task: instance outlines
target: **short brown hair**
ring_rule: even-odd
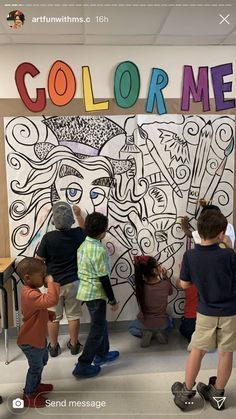
[[[17,266],[16,271],[19,276],[23,281],[24,279],[24,275],[27,275],[25,274],[31,275],[35,273],[36,272],[40,272],[45,269],[46,269],[45,264],[42,260],[34,258],[35,257],[26,257],[20,261]]]
[[[220,211],[210,209],[212,210],[205,210],[200,216],[198,220],[197,225],[198,232],[201,238],[205,240],[214,238],[223,231],[224,233],[225,231],[228,223],[226,218]]]
[[[98,236],[106,231],[108,227],[108,217],[98,212],[94,212],[92,213],[87,215],[85,221],[85,232],[89,237],[94,238],[98,237]]]

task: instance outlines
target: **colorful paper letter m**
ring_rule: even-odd
[[[194,78],[194,75],[192,66],[186,65],[184,66],[183,83],[182,93],[181,110],[184,111],[189,111],[190,105],[190,94],[192,94],[194,102],[203,102],[203,111],[205,112],[210,110],[209,92],[208,71],[208,67],[199,67],[198,73],[198,77],[197,84]]]

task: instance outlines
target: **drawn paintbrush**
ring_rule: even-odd
[[[168,169],[162,159],[158,151],[151,140],[148,138],[148,134],[142,127],[138,126],[140,137],[145,141],[148,151],[148,155],[150,162],[147,164],[152,166],[152,173],[156,173],[159,167],[159,169],[163,175],[166,180],[172,188],[177,195],[181,198],[183,197],[182,193],[179,187],[171,175]],[[143,144],[140,144],[139,147],[142,151]],[[147,155],[144,151],[143,156],[144,154],[144,160]],[[150,172],[149,175],[151,174]]]
[[[212,125],[210,121],[201,129],[199,141],[195,156],[192,175],[188,197],[187,206],[187,212],[193,215],[195,214],[196,208],[198,202],[201,184],[204,174],[207,160],[211,144],[213,133]]]

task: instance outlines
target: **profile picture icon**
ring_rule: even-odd
[[[22,12],[18,10],[14,10],[9,13],[7,17],[7,20],[11,29],[20,29],[24,24],[25,20],[25,16]]]

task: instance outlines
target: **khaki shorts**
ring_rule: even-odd
[[[81,303],[80,301],[76,299],[76,296],[78,291],[79,281],[74,281],[74,282],[61,286],[60,289],[59,301],[57,305],[53,308],[52,308],[56,313],[56,319],[53,321],[56,322],[60,321],[63,317],[63,311],[65,308],[65,313],[68,321],[73,320],[77,320],[81,317],[82,313],[81,307]]]
[[[196,327],[195,331],[192,336],[190,344],[190,349],[195,348],[200,349],[206,351],[211,351],[215,349],[224,352],[232,352],[236,351],[236,315],[233,316],[221,317],[206,316],[199,313],[197,313]]]

